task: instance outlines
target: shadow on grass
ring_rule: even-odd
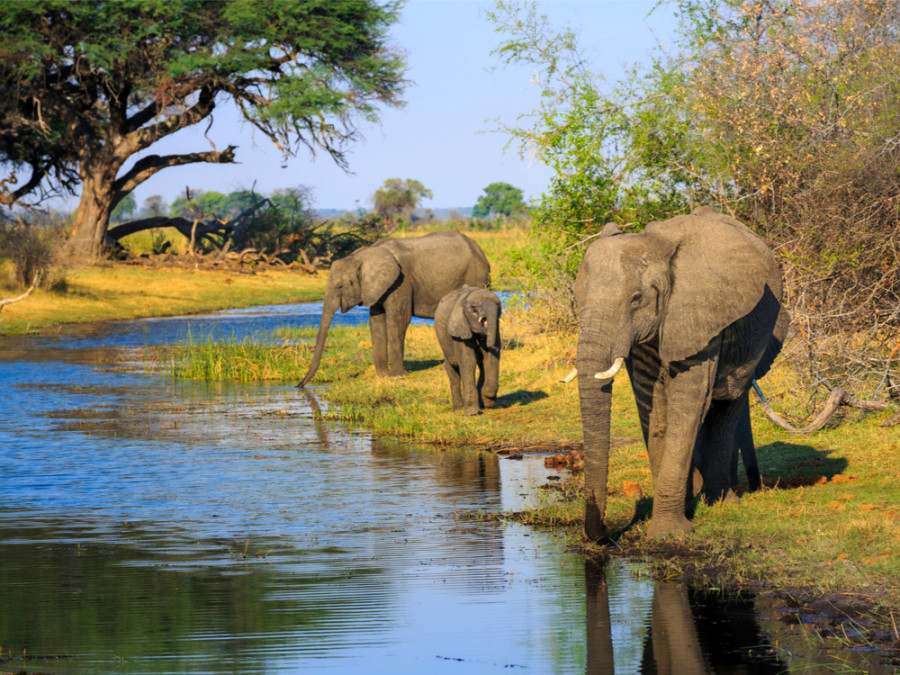
[[[846,470],[849,464],[845,458],[832,455],[832,451],[823,451],[807,445],[779,442],[757,447],[757,457],[764,484],[768,488],[788,489],[813,485],[829,481]]]
[[[497,397],[496,408],[508,408],[517,405],[524,405],[544,399],[548,398],[549,395],[543,391],[535,391],[517,390],[517,391]]]
[[[428,360],[404,360],[404,366],[408,372],[416,372],[430,369],[436,367],[443,365],[443,360],[437,359],[430,359]]]
[[[765,489],[791,489],[823,484],[830,481],[841,482],[834,478],[843,474],[849,464],[845,458],[835,456],[829,451],[823,451],[807,445],[778,442],[756,448],[757,455]],[[651,517],[653,501],[652,497],[642,497],[637,500],[632,518],[627,524],[612,531],[608,537],[613,542],[621,540],[624,535]],[[697,496],[686,503],[686,515],[689,520],[693,519],[701,498]],[[742,484],[739,494],[743,494],[746,486]],[[741,475],[740,480],[745,481],[745,477]]]

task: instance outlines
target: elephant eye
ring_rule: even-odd
[[[642,293],[638,291],[633,293],[631,297],[631,304],[634,308],[640,305],[642,300]]]

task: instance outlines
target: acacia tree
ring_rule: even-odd
[[[372,199],[375,212],[386,220],[391,229],[396,226],[398,219],[415,211],[421,204],[423,199],[432,197],[432,191],[424,186],[420,181],[413,179],[390,178],[385,180],[382,186],[373,195]]]
[[[0,161],[12,171],[0,184],[0,203],[11,205],[55,191],[73,191],[80,183],[82,196],[75,215],[72,241],[74,254],[92,260],[101,253],[111,211],[135,187],[164,168],[199,162],[234,163],[236,146],[167,155],[143,153],[161,138],[204,121],[211,123],[215,106],[231,100],[245,119],[288,155],[302,147],[325,152],[346,168],[345,144],[356,137],[358,120],[377,120],[378,104],[397,105],[403,89],[403,59],[386,46],[387,29],[397,19],[397,3],[372,0],[262,2],[258,0],[170,0],[148,3],[139,0],[101,1],[34,0],[28,3],[0,3]],[[139,152],[144,154],[126,170],[125,163]]]

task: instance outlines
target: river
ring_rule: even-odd
[[[319,389],[182,382],[120,368],[123,350],[211,334],[265,336],[276,327],[316,324],[320,304],[228,311],[204,316],[114,323],[65,329],[56,335],[0,338],[0,459],[0,671],[34,673],[475,673],[806,672],[850,661],[884,673],[866,654],[841,657],[791,647],[791,633],[750,596],[702,593],[677,584],[654,584],[641,564],[621,560],[603,567],[588,563],[556,533],[460,515],[513,510],[538,500],[548,476],[540,456],[517,461],[465,450],[445,451],[379,440],[364,431],[321,420],[318,411],[328,406]],[[336,323],[365,321],[364,311],[337,316]]]

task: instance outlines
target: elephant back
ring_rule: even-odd
[[[410,284],[412,290],[413,316],[432,319],[439,302],[446,295],[464,285],[480,288],[487,287],[490,277],[490,265],[482,249],[470,238],[458,232],[440,231],[416,238],[382,240],[383,245],[390,246],[401,265],[406,282]]]

